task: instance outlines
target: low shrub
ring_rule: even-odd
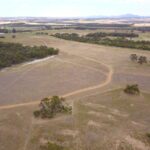
[[[38,110],[34,111],[33,113],[35,117],[39,117],[40,115],[40,111]]]
[[[125,89],[124,90],[125,93],[133,95],[137,95],[141,93],[140,92],[139,88],[137,84],[132,84],[134,85],[127,85]]]
[[[69,106],[64,105],[64,103],[65,99],[57,96],[53,96],[52,98],[45,98],[42,100],[41,101],[40,106],[40,110],[33,111],[35,112],[33,113],[35,117],[47,118],[51,118],[58,113],[70,113],[72,112],[72,108]]]
[[[150,133],[147,133],[146,135],[149,139],[150,141]]]

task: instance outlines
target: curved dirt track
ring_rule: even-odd
[[[114,72],[111,66],[110,66],[99,61],[89,57],[84,57],[78,56],[84,59],[86,59],[90,61],[92,61],[100,64],[107,68],[109,72],[108,72],[106,80],[101,84],[96,85],[91,87],[83,88],[85,89],[80,89],[76,91],[68,93],[64,95],[61,96],[66,98],[70,96],[71,96],[85,92],[96,89],[103,87],[107,85],[111,82],[113,73]],[[9,109],[13,108],[18,107],[26,106],[35,105],[39,103],[39,101],[36,101],[32,102],[18,104],[14,104],[10,105],[0,106],[0,110]]]
[[[95,62],[100,64],[106,67],[107,68],[108,68],[109,73],[107,74],[107,78],[104,83],[94,86],[82,89],[76,91],[63,95],[63,97],[67,97],[78,94],[84,92],[85,92],[99,88],[103,87],[104,86],[105,86],[111,82],[113,73],[114,72],[111,66],[110,66],[99,61],[92,58],[86,57],[82,57],[82,58]]]

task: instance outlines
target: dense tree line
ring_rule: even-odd
[[[146,50],[150,50],[150,41],[137,41],[125,39],[119,38],[115,39],[111,39],[108,38],[104,39],[99,42],[98,43],[98,44],[102,44],[112,46],[114,46],[128,48],[139,49]]]
[[[27,61],[31,61],[35,59],[38,59],[43,58],[47,56],[53,55],[57,55],[59,53],[59,49],[49,48],[45,46],[32,46],[34,47],[28,46],[23,46],[22,44],[12,43],[8,43],[0,42],[0,69],[5,68],[3,67],[8,67],[12,65],[22,63]]]
[[[127,37],[134,38],[140,36],[138,34],[131,32],[132,33],[118,32],[107,32],[109,33],[103,32],[98,32],[94,33],[90,33],[85,36],[88,37],[93,37],[91,38],[95,37],[98,38],[110,36],[115,37]]]
[[[99,36],[99,33],[98,35],[96,34],[90,34],[90,37],[89,34],[83,36],[79,36],[79,35],[75,33],[67,34],[69,33],[65,33],[59,34],[61,33],[57,33],[53,35],[52,36],[63,39],[75,41],[88,43],[99,44],[111,46],[121,47],[128,48],[141,49],[146,50],[150,50],[150,41],[139,41],[129,40],[123,37],[123,38],[121,37],[112,39],[107,37],[105,38]]]
[[[0,29],[0,33],[9,33],[9,30],[7,29]]]
[[[14,28],[10,29],[4,28],[6,29],[0,29],[0,33],[10,33],[23,32],[27,32],[28,31],[29,32],[33,30],[17,30]]]
[[[135,30],[143,32],[150,32],[150,27],[146,26],[148,27],[134,27],[134,31]]]
[[[86,24],[80,23],[75,23],[72,25],[79,27],[115,27],[113,28],[122,27],[128,27],[132,26],[129,24],[109,24],[101,23],[103,24],[95,23],[84,23]]]
[[[46,32],[36,32],[36,35],[48,35],[48,33]]]

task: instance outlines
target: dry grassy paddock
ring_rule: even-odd
[[[5,69],[0,72],[0,143],[0,150],[40,150],[40,145],[46,144],[49,141],[65,147],[72,150],[97,150],[101,149],[108,150],[110,149],[115,150],[129,149],[130,150],[149,150],[150,148],[149,140],[145,135],[150,129],[149,127],[150,123],[149,117],[150,113],[149,109],[150,103],[150,95],[148,94],[150,91],[150,65],[139,65],[130,61],[129,56],[133,53],[140,55],[144,55],[150,58],[150,52],[146,51],[102,46],[98,45],[67,41],[48,36],[37,36],[33,33],[24,33],[16,35],[18,36],[13,40],[10,35],[0,40],[22,43],[26,45],[46,45],[51,47],[60,48],[60,55],[42,62],[31,64],[22,64]],[[66,97],[68,103],[70,103],[73,107],[73,115],[59,115],[55,118],[51,120],[38,120],[33,117],[33,112],[38,106],[40,99],[52,95],[61,95]],[[128,96],[124,94],[122,88],[124,87],[129,83],[135,83],[139,84],[142,94],[139,96]]]

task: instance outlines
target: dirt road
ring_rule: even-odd
[[[108,72],[106,80],[101,84],[100,84],[93,86],[82,89],[80,89],[76,91],[71,92],[61,96],[66,98],[70,96],[71,96],[85,92],[96,89],[103,87],[107,85],[111,82],[113,73],[113,71],[112,67],[99,61],[89,57],[82,57],[83,59],[87,59],[87,60],[95,62],[100,64],[101,65],[102,65],[107,68],[109,72]],[[18,104],[14,104],[10,105],[0,106],[0,110],[9,109],[13,108],[18,107],[26,106],[35,105],[39,103],[39,101],[36,101],[32,102]]]

